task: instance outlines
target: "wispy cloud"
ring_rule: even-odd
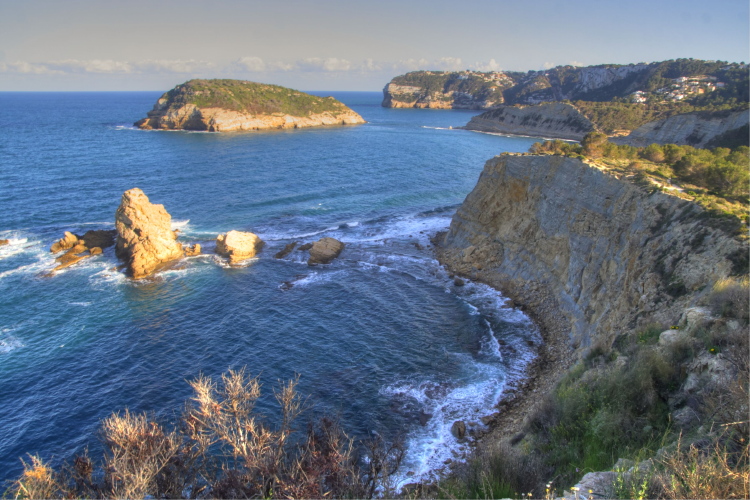
[[[341,59],[333,57],[325,58],[316,58],[307,58],[296,62],[296,68],[302,71],[325,72],[345,72],[350,70],[354,67],[351,62],[345,59]]]
[[[500,65],[493,59],[486,62],[464,63],[461,58],[445,57],[430,60],[423,58],[413,58],[394,61],[380,61],[370,58],[355,62],[343,58],[333,57],[313,57],[290,61],[270,61],[254,55],[240,57],[225,65],[219,65],[209,61],[189,59],[160,59],[133,61],[123,61],[108,59],[98,59],[86,60],[70,59],[42,62],[0,62],[0,73],[33,74],[42,75],[89,74],[110,74],[114,75],[141,74],[221,75],[239,77],[249,74],[257,75],[287,72],[320,73],[334,76],[349,73],[367,74],[376,73],[389,73],[396,74],[418,70],[457,71],[467,69],[483,71],[500,71]]]
[[[98,59],[88,60],[67,59],[38,63],[32,63],[20,61],[5,63],[0,62],[0,72],[7,73],[34,74],[54,74],[58,75],[67,74],[137,74],[160,73],[191,73],[210,70],[215,68],[215,64],[206,61],[190,60],[146,60],[131,62],[132,61],[102,60]]]

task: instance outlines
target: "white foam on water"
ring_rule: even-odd
[[[21,348],[26,346],[19,339],[11,334],[17,328],[3,328],[0,332],[0,354],[7,354],[16,349]]]
[[[190,219],[185,219],[187,220],[172,220],[171,225],[171,229],[173,230],[177,229],[184,230],[188,225],[190,221]]]
[[[502,367],[496,365],[476,362],[468,355],[453,353],[469,363],[469,381],[464,383],[443,384],[429,380],[404,381],[381,388],[380,393],[401,402],[406,406],[418,406],[421,413],[431,415],[424,426],[411,432],[405,441],[406,451],[402,464],[394,479],[398,487],[413,482],[435,479],[441,470],[445,469],[447,460],[462,461],[468,452],[467,443],[474,440],[469,431],[486,427],[481,422],[480,417],[491,414],[505,386]],[[467,436],[465,441],[459,441],[450,431],[455,421],[463,421],[467,427]]]
[[[71,305],[83,307],[87,307],[91,305],[93,303],[91,302],[69,302],[69,305]]]
[[[230,263],[229,259],[223,258],[217,255],[213,256],[213,261],[219,266],[226,269],[241,268],[248,267],[259,261],[261,259],[258,257],[254,257],[233,263]]]
[[[287,282],[292,285],[291,288],[304,288],[322,284],[331,281],[346,272],[345,270],[337,270],[339,271],[320,272],[314,271],[298,279]],[[278,287],[282,288],[285,285],[283,284]]]
[[[28,244],[28,238],[24,237],[16,236],[12,236],[8,235],[9,237],[1,239],[9,239],[8,244],[0,246],[0,259],[4,259],[24,252],[30,244]]]
[[[496,358],[501,361],[504,359],[501,352],[500,345],[490,324],[487,320],[483,318],[483,322],[488,330],[488,335],[484,336],[480,341],[481,346],[480,353]]]

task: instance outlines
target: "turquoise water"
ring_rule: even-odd
[[[301,130],[221,134],[133,130],[131,124],[151,108],[159,92],[128,93],[0,93],[0,238],[12,241],[0,249],[0,481],[19,474],[20,458],[31,451],[57,464],[88,446],[96,456],[98,423],[115,410],[147,411],[167,421],[175,417],[191,394],[186,380],[244,366],[262,379],[268,397],[260,407],[272,414],[271,391],[277,380],[301,375],[299,388],[313,403],[312,414],[336,414],[349,434],[362,439],[375,431],[389,438],[404,437],[408,454],[401,474],[425,478],[448,458],[459,458],[465,447],[449,434],[453,420],[475,421],[491,411],[506,385],[518,379],[541,339],[524,314],[504,306],[502,295],[480,284],[456,288],[430,252],[428,236],[447,227],[453,213],[477,180],[485,160],[504,151],[526,151],[534,139],[499,137],[452,129],[465,124],[475,112],[383,109],[380,93],[333,93],[369,121],[365,125]],[[52,277],[43,276],[55,265],[48,247],[67,230],[81,234],[89,229],[111,228],[122,191],[140,186],[153,202],[164,204],[185,243],[202,243],[206,255],[185,259],[153,279],[134,283],[119,272],[112,249]],[[230,229],[253,231],[268,243],[259,257],[234,268],[212,254],[214,236]],[[289,241],[309,242],[326,235],[348,244],[340,259],[328,266],[308,267],[301,251],[279,261],[271,257]]]

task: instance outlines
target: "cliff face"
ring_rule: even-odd
[[[464,128],[471,130],[504,134],[521,135],[536,137],[550,137],[573,140],[581,140],[586,134],[594,129],[593,124],[572,105],[563,103],[548,103],[535,106],[505,106],[488,111],[472,118]]]
[[[439,258],[449,268],[497,287],[538,313],[560,333],[567,334],[572,347],[586,347],[596,336],[608,336],[655,321],[669,323],[677,320],[682,310],[693,303],[702,289],[717,279],[731,274],[748,250],[747,246],[708,224],[702,209],[695,204],[658,192],[651,194],[643,188],[616,178],[573,158],[554,156],[504,155],[488,160],[477,184],[454,216],[449,230],[440,243]]]
[[[503,91],[515,83],[515,77],[502,72],[487,72],[465,71],[459,72],[417,71],[395,77],[383,90],[384,96],[382,107],[401,108],[464,109],[488,109],[503,103]]]
[[[235,80],[192,80],[176,87],[163,95],[144,119],[140,120],[133,125],[143,129],[176,129],[219,132],[312,127],[324,125],[340,125],[365,123],[361,116],[332,97],[322,98],[282,87]]]
[[[692,113],[673,116],[666,119],[647,123],[632,131],[628,136],[617,138],[612,141],[618,144],[626,144],[638,147],[644,147],[653,143],[662,144],[671,143],[681,145],[688,145],[700,148],[704,147],[715,138],[725,133],[748,124],[750,120],[750,110],[746,111],[709,113]]]

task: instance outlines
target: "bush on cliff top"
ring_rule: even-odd
[[[179,107],[190,103],[202,108],[214,107],[253,114],[268,114],[281,113],[297,116],[303,116],[326,112],[340,112],[348,110],[346,106],[332,97],[318,97],[295,90],[279,86],[239,80],[224,79],[204,80],[197,79],[188,81],[167,92],[163,97],[169,100],[170,106]]]
[[[747,207],[750,190],[750,149],[746,146],[740,146],[734,149],[724,148],[703,149],[672,144],[663,145],[655,144],[640,148],[627,145],[617,145],[609,142],[605,133],[591,132],[585,136],[580,145],[556,140],[533,144],[529,151],[534,154],[557,154],[588,159],[611,171],[634,175],[650,186],[662,185],[671,189],[672,193],[696,202],[708,210],[710,215],[738,220],[747,220]],[[649,176],[655,180],[656,184],[648,180]]]

